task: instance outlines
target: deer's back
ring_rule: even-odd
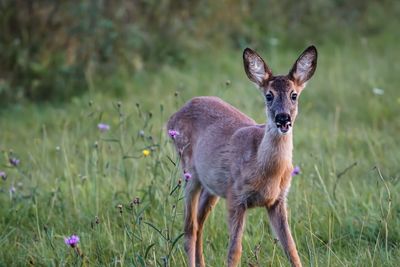
[[[208,136],[209,139],[219,138],[215,134],[228,138],[239,128],[256,124],[255,121],[244,114],[234,107],[217,97],[196,97],[187,102],[181,109],[171,116],[168,122],[167,128],[179,131],[181,141],[189,141],[193,146],[196,141],[197,137],[207,135],[206,132],[215,129],[220,130],[216,134],[213,130],[213,136]]]

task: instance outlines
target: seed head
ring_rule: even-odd
[[[117,207],[118,208],[121,215],[122,215],[123,211],[123,205],[122,204],[118,204]]]
[[[138,205],[141,203],[140,200],[140,199],[141,198],[137,197],[133,199],[133,204]]]

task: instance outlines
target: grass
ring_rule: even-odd
[[[243,74],[240,50],[229,49],[208,52],[193,57],[181,68],[165,65],[154,71],[143,71],[132,75],[123,70],[113,77],[93,78],[90,93],[64,104],[22,104],[0,111],[0,170],[7,172],[7,180],[0,180],[0,246],[0,266],[49,266],[72,265],[97,266],[186,266],[182,235],[184,181],[179,186],[179,163],[164,129],[167,118],[187,100],[196,95],[216,95],[239,108],[261,123],[265,121],[262,98]],[[400,188],[398,139],[400,98],[398,89],[400,68],[395,37],[387,37],[385,42],[378,38],[353,39],[340,45],[326,44],[318,45],[320,57],[316,74],[302,95],[294,137],[294,164],[301,166],[302,173],[294,178],[288,199],[291,226],[304,266],[396,266],[400,260],[400,209],[398,192]],[[287,266],[289,262],[272,236],[264,209],[254,209],[249,212],[243,242],[242,266]],[[228,239],[224,201],[222,199],[206,223],[204,252],[208,266],[221,266],[225,264]],[[275,73],[286,73],[301,51],[270,47],[266,50],[258,49]],[[64,238],[73,234],[80,236],[79,252],[64,244]],[[102,93],[97,88],[108,88],[111,92],[114,86],[120,87],[124,93],[119,97]],[[103,133],[96,128],[99,122],[110,124],[111,130]],[[13,157],[20,159],[20,165],[12,166],[8,160]],[[384,95],[373,94],[373,88],[384,89]],[[143,150],[149,150],[151,155],[143,156]]]

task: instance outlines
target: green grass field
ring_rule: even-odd
[[[162,65],[155,71],[143,71],[132,74],[122,69],[110,77],[87,77],[91,81],[89,93],[63,104],[20,104],[3,109],[0,114],[0,171],[7,173],[7,178],[0,180],[0,266],[186,266],[186,259],[183,247],[183,184],[177,185],[181,176],[175,152],[166,133],[165,124],[169,116],[191,97],[202,95],[215,95],[234,105],[260,123],[264,123],[263,99],[244,74],[240,50],[218,48],[193,56],[181,68]],[[316,44],[319,49],[319,59],[317,71],[300,98],[300,110],[294,131],[294,164],[300,166],[301,174],[294,177],[288,199],[291,227],[304,266],[398,266],[400,259],[400,183],[399,121],[400,99],[400,56],[395,36],[385,38],[354,38],[340,44]],[[243,242],[242,266],[288,266],[288,261],[271,233],[265,211],[261,208],[249,211]],[[226,221],[225,201],[221,200],[206,223],[204,249],[207,266],[225,266],[228,236]],[[286,73],[306,45],[295,50],[272,47],[257,49],[275,73]],[[79,251],[66,245],[63,238],[74,234],[80,236]],[[110,131],[100,132],[96,125],[102,122],[110,125]],[[122,92],[120,97],[105,92],[118,89]],[[14,167],[9,161],[15,157],[20,163]],[[144,157],[143,150],[151,153]]]

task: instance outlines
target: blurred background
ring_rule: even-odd
[[[317,70],[301,96],[294,137],[294,162],[302,171],[293,180],[288,198],[291,228],[304,266],[398,266],[400,261],[400,190],[399,140],[400,80],[400,0],[267,0],[263,1],[227,0],[218,1],[182,0],[57,1],[53,0],[0,0],[0,246],[0,266],[187,266],[182,238],[183,206],[183,189],[178,158],[165,131],[165,124],[169,117],[189,99],[199,95],[217,95],[261,123],[266,122],[263,99],[247,78],[243,70],[242,53],[245,47],[252,47],[264,58],[275,74],[286,74],[305,47],[314,44],[319,53]],[[249,214],[243,242],[242,266],[287,266],[288,261],[271,233],[264,210],[255,208]],[[221,202],[211,215],[205,229],[205,253],[209,266],[226,266],[225,255],[228,242],[225,205]],[[76,253],[64,243],[64,238],[73,234],[81,237],[79,247],[83,254]]]
[[[207,51],[216,56],[224,50],[240,49],[249,46],[267,53],[275,47],[283,50],[292,49],[298,51],[311,42],[320,45],[345,45],[361,38],[378,37],[384,39],[388,36],[399,35],[399,25],[400,3],[394,0],[371,1],[357,0],[312,0],[301,1],[279,0],[257,1],[229,0],[220,1],[180,0],[86,1],[0,0],[0,99],[2,107],[21,101],[65,101],[74,96],[80,95],[88,91],[93,82],[104,79],[105,74],[109,79],[117,72],[124,70],[133,76],[139,72],[156,70],[166,64],[183,68],[189,59]],[[109,93],[124,94],[124,86],[114,82],[112,88],[99,85],[93,87],[92,90],[105,90]]]

